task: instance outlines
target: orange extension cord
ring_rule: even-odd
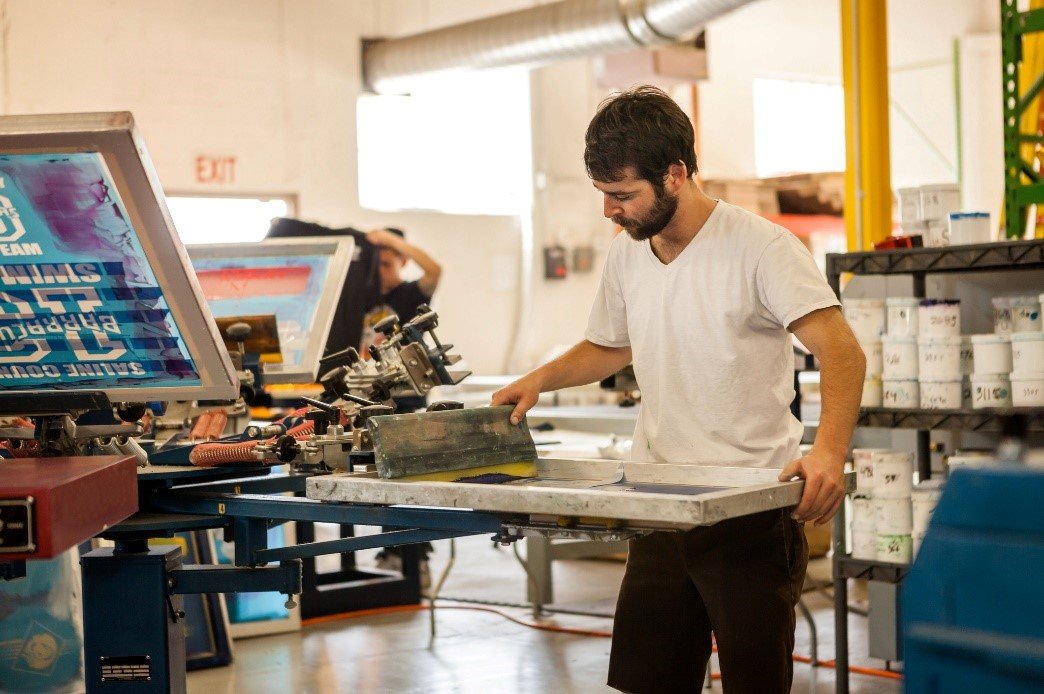
[[[608,638],[612,637],[612,632],[561,627],[530,622],[519,619],[501,611],[488,607],[456,605],[449,606],[441,605],[435,609],[442,610],[449,609],[479,611],[497,615],[519,625],[543,631],[575,635]],[[424,611],[432,610],[431,605],[404,605],[363,610],[302,620],[302,626],[312,626],[347,619],[389,614]],[[853,673],[879,677],[895,680],[903,680],[902,674],[891,671],[850,665],[848,670]],[[818,660],[815,665],[832,669],[836,667],[836,660]],[[805,664],[813,664],[812,659],[806,656],[793,654],[793,661]],[[711,677],[716,680],[721,678],[721,674],[715,671]],[[716,645],[712,651],[717,652]]]

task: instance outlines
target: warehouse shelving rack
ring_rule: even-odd
[[[840,299],[840,279],[844,273],[859,275],[912,275],[914,297],[925,298],[928,274],[1006,271],[1044,269],[1044,239],[933,248],[917,248],[886,251],[872,251],[827,255],[826,270],[828,283]],[[849,690],[848,637],[848,601],[847,578],[861,578],[899,584],[906,575],[910,565],[871,560],[854,559],[846,553],[844,505],[833,520],[833,571],[834,583],[836,692],[846,694]],[[930,433],[933,429],[999,433],[1002,427],[996,412],[981,410],[953,410],[862,408],[856,425],[864,427],[917,429],[917,467],[919,480],[929,479],[931,475],[931,448]],[[1037,433],[1044,431],[1039,408],[1014,408],[1004,412],[1034,414],[1030,419],[1030,432]]]

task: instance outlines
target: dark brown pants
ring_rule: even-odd
[[[729,694],[771,694],[791,691],[795,621],[794,609],[801,592],[807,561],[807,546],[801,525],[789,518],[790,509],[755,514],[682,533],[660,532],[632,541],[616,611],[608,684],[617,689],[635,694],[652,693],[697,692],[701,689],[712,646],[712,631],[717,644],[723,690]]]

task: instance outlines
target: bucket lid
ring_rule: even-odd
[[[1011,334],[1011,341],[1037,341],[1044,340],[1044,332],[1020,332]]]
[[[952,299],[940,298],[938,299],[921,299],[919,303],[921,307],[945,306],[956,305],[960,305],[960,299]]]
[[[973,219],[978,219],[983,218],[987,219],[991,216],[986,212],[951,212],[948,216],[950,220]]]
[[[1009,375],[1012,382],[1037,381],[1044,381],[1044,372],[1013,372]]]

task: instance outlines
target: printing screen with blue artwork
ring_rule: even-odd
[[[98,152],[0,154],[0,390],[70,389],[85,390],[189,386],[200,386],[200,376],[151,267],[103,156]]]
[[[316,328],[317,311],[326,282],[332,255],[255,255],[263,246],[243,247],[243,258],[200,258],[195,255],[196,247],[190,247],[191,261],[211,312],[216,317],[275,314],[283,364],[289,368],[303,365],[310,335]]]

